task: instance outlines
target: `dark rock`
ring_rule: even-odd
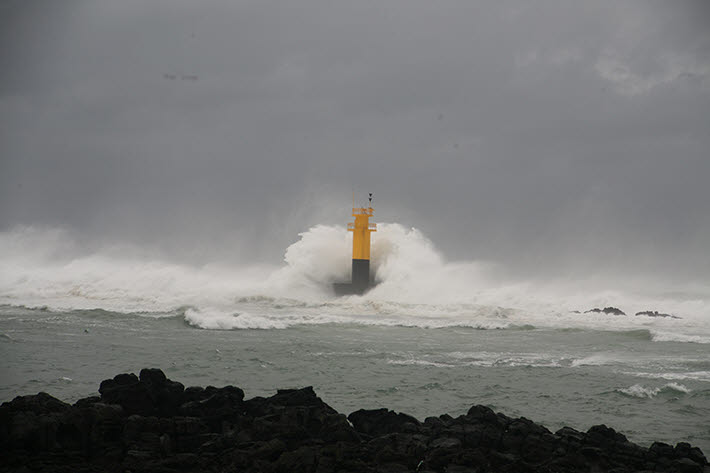
[[[669,458],[675,458],[675,451],[672,446],[662,442],[654,442],[649,449],[649,457],[654,458],[660,458],[664,457]]]
[[[361,409],[352,413],[348,416],[348,420],[352,423],[356,431],[372,436],[379,435],[383,435],[397,432],[416,431],[420,424],[418,420],[406,414],[399,413],[383,408],[382,409],[368,410]]]
[[[481,405],[471,407],[466,415],[429,417],[422,423],[409,415],[384,409],[355,411],[347,418],[323,402],[311,388],[280,390],[272,396],[244,400],[244,391],[234,386],[183,389],[182,384],[171,381],[158,369],[145,369],[137,376],[128,373],[100,383],[101,397],[88,397],[70,406],[44,393],[20,397],[0,405],[0,471],[98,471],[167,472],[187,471],[312,472],[316,473],[333,472],[514,472],[663,471],[683,473],[706,473],[710,468],[701,450],[682,441],[674,447],[658,441],[647,449],[629,442],[623,434],[601,424],[583,433],[565,426],[552,435],[545,427],[524,418],[511,418]]]
[[[456,438],[447,437],[439,438],[435,439],[430,443],[430,447],[436,449],[458,449],[461,445],[461,441]]]
[[[702,473],[705,469],[704,467],[688,458],[681,458],[672,462],[672,466],[674,470],[680,473]]]
[[[103,396],[105,391],[110,391],[118,387],[123,386],[128,386],[133,385],[138,383],[139,381],[138,377],[134,373],[128,374],[123,374],[116,375],[113,379],[105,380],[101,382],[99,389],[99,393]]]
[[[78,408],[90,407],[91,406],[101,401],[101,398],[98,396],[91,396],[89,397],[80,399],[74,403],[73,407]]]
[[[142,369],[139,377],[140,383],[144,385],[153,404],[156,414],[164,416],[176,414],[179,406],[183,403],[183,397],[184,387],[181,383],[168,380],[165,375],[160,369]]]
[[[105,403],[122,405],[128,415],[134,414],[168,416],[177,414],[179,406],[184,402],[183,396],[184,386],[180,383],[168,380],[160,369],[141,369],[140,378],[132,374],[121,374],[111,379],[103,381],[100,386],[101,401]]]
[[[140,381],[147,385],[148,387],[153,386],[159,387],[165,385],[168,381],[166,376],[160,369],[152,368],[145,368],[140,371],[139,377]]]
[[[641,311],[643,312],[638,312],[634,315],[639,316],[658,317],[663,318],[667,318],[680,319],[680,317],[665,313],[660,313],[657,311]]]
[[[473,420],[480,421],[488,423],[499,423],[500,419],[496,415],[493,410],[485,406],[479,405],[473,405],[467,413],[467,417]]]
[[[60,413],[70,409],[70,405],[63,402],[44,392],[41,392],[36,395],[18,396],[11,401],[3,403],[0,407],[16,412],[21,411],[26,412],[30,412],[36,415],[43,415],[55,413]]]
[[[574,429],[569,427],[563,427],[554,434],[559,437],[565,445],[570,445],[574,447],[578,446],[582,444],[585,438],[585,434]]]
[[[190,392],[186,395],[183,395],[183,400],[191,399],[179,407],[180,414],[194,416],[231,416],[240,414],[243,409],[242,403],[244,396],[244,392],[239,388],[232,386],[226,386],[219,389],[212,387],[198,392],[195,388],[189,388]]]
[[[120,374],[111,379],[102,381],[99,388],[102,403],[121,405],[128,414],[151,415],[154,411],[154,405],[146,386],[142,384],[136,375],[132,374]]]
[[[205,388],[192,386],[185,389],[183,393],[183,402],[185,403],[194,401],[198,401],[204,399],[205,395]]]
[[[706,457],[705,457],[700,449],[696,447],[691,447],[689,452],[686,457],[701,465],[705,465],[708,464]]]
[[[615,307],[606,307],[603,309],[595,308],[585,311],[585,313],[602,313],[612,315],[627,315],[623,311]]]
[[[605,447],[617,443],[623,443],[627,442],[627,438],[622,434],[617,432],[612,428],[610,428],[605,425],[594,425],[587,431],[586,443]]]
[[[311,385],[301,389],[281,389],[277,390],[277,394],[269,399],[272,403],[285,406],[295,406],[322,405],[322,401],[317,397]]]
[[[310,446],[304,446],[292,451],[287,451],[281,454],[273,467],[275,472],[292,473],[306,473],[314,471],[319,457],[317,448]]]

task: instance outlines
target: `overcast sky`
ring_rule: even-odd
[[[127,241],[195,261],[216,259],[280,261],[286,246],[313,223],[347,223],[353,188],[361,196],[374,192],[377,219],[420,228],[448,258],[495,260],[522,271],[577,271],[594,265],[707,276],[710,265],[710,1],[502,1],[360,0],[356,1],[0,0],[0,230],[23,224],[61,226],[95,241]]]

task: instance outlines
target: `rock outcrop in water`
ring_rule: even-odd
[[[618,308],[614,307],[606,307],[603,309],[595,308],[585,311],[585,313],[602,313],[612,315],[625,315],[627,314]]]
[[[700,450],[682,442],[674,446],[657,442],[647,449],[629,442],[625,436],[601,424],[581,433],[567,426],[555,433],[527,419],[507,417],[484,406],[473,406],[466,415],[429,417],[423,423],[410,416],[385,409],[359,410],[345,417],[319,399],[312,388],[281,390],[271,397],[245,400],[243,391],[235,386],[184,389],[182,384],[168,380],[160,369],[143,369],[139,377],[124,373],[101,383],[99,396],[85,398],[70,406],[45,393],[18,397],[0,407],[0,471],[11,472],[39,471],[54,472],[106,471],[111,472],[343,472],[553,472],[630,471],[710,472],[710,467]]]
[[[652,311],[648,310],[650,311],[644,311],[638,312],[634,315],[639,316],[657,317],[664,318],[669,318],[677,319],[681,318],[667,313],[660,313],[657,311]]]
[[[620,309],[615,307],[606,307],[602,309],[595,308],[588,310],[584,312],[585,314],[590,313],[595,313],[611,315],[626,315],[626,313]],[[635,316],[644,316],[651,317],[664,318],[681,319],[681,317],[666,313],[662,313],[657,311],[646,310],[648,311],[635,312]],[[575,310],[570,312],[579,314],[579,312]]]

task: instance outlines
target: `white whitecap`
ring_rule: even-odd
[[[685,394],[690,393],[692,390],[681,384],[675,383],[668,383],[659,387],[646,387],[639,384],[635,384],[627,388],[616,389],[619,392],[633,397],[642,398],[655,398],[659,393],[664,392],[672,391]]]
[[[202,329],[221,330],[246,329],[282,329],[288,327],[288,324],[281,321],[244,313],[234,313],[222,312],[215,310],[199,310],[190,308],[185,311],[185,320],[191,325]]]
[[[450,364],[419,359],[409,359],[405,360],[388,360],[386,363],[396,365],[407,365],[424,366],[428,366],[444,368],[450,368],[456,366]]]
[[[664,372],[660,373],[646,372],[622,372],[626,374],[639,377],[648,378],[670,380],[689,380],[706,382],[710,382],[710,371],[690,371],[686,372]]]
[[[571,365],[572,367],[587,366],[601,366],[614,363],[615,359],[610,355],[599,354],[595,354],[586,357],[572,360]]]
[[[710,336],[702,335],[686,334],[662,331],[652,331],[652,340],[656,342],[682,342],[687,343],[710,344]]]

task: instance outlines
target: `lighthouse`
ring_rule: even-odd
[[[352,270],[351,283],[334,283],[335,295],[362,294],[371,287],[370,276],[370,254],[371,232],[376,231],[376,223],[369,223],[369,218],[373,216],[372,199],[372,193],[370,193],[368,207],[352,208],[352,216],[356,219],[348,224],[348,231],[353,232],[352,262]]]

